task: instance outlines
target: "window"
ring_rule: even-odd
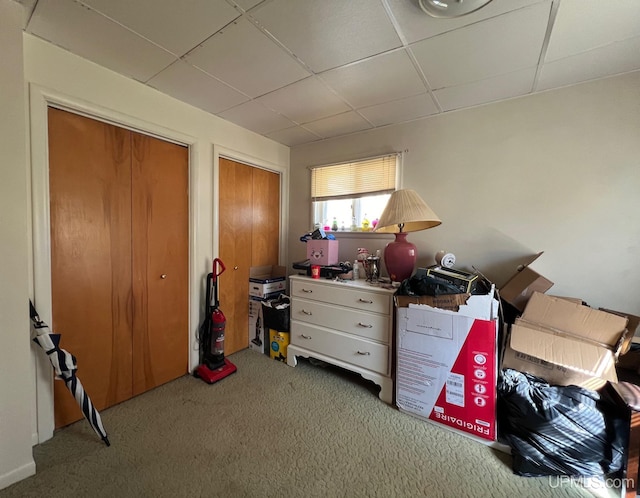
[[[311,191],[313,220],[314,226],[319,226],[329,230],[360,231],[371,231],[396,187],[399,154],[390,154],[384,156],[343,163],[311,168]]]

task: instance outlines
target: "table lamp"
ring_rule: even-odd
[[[417,259],[416,245],[406,240],[407,233],[431,228],[441,224],[441,220],[437,216],[418,194],[414,189],[401,189],[394,192],[388,202],[382,214],[374,231],[380,233],[395,233],[395,240],[386,244],[383,257],[388,274],[392,281],[401,282],[412,275]]]

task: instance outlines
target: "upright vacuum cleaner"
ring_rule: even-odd
[[[226,319],[219,307],[217,279],[226,269],[221,259],[215,258],[213,262],[213,272],[207,275],[206,289],[205,318],[199,329],[200,357],[200,364],[193,374],[211,385],[237,371],[237,367],[224,357],[224,339]]]

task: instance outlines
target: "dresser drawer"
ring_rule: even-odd
[[[350,287],[348,282],[340,284],[329,285],[309,280],[302,281],[291,280],[291,296],[301,298],[353,308],[367,312],[373,312],[390,315],[392,311],[392,296],[387,293],[378,293],[355,287]]]
[[[299,346],[308,350],[317,352],[388,376],[389,356],[389,346],[372,342],[353,336],[307,324],[302,322],[291,321],[291,344]]]
[[[308,300],[294,299],[291,305],[291,319],[329,328],[363,337],[375,341],[389,343],[390,326],[389,316],[380,314],[363,312],[352,309],[338,307]]]

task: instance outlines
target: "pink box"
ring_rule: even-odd
[[[339,248],[339,240],[319,239],[311,239],[306,242],[307,250],[307,257],[312,265],[323,265],[325,266],[337,264],[339,260],[338,252]]]

